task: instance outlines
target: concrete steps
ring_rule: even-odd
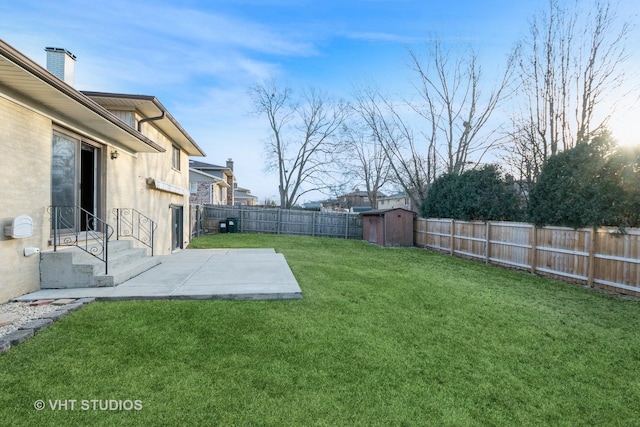
[[[106,287],[118,285],[152,268],[160,263],[160,258],[147,256],[147,250],[142,248],[134,248],[130,240],[109,241],[108,264],[108,274],[105,274],[105,266],[103,262],[88,254],[84,251],[76,247],[59,247],[57,251],[44,251],[40,254],[41,288],[46,289],[81,288],[94,287]],[[99,247],[90,243],[89,247]]]

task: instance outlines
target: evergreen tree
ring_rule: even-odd
[[[613,143],[608,133],[603,133],[590,141],[578,143],[574,148],[566,150],[549,158],[543,166],[541,174],[530,195],[529,212],[530,221],[538,225],[560,225],[578,228],[590,226],[615,225],[622,216],[626,198],[624,189],[620,184],[618,174],[625,162],[613,155]]]
[[[481,168],[466,171],[460,175],[446,174],[437,178],[429,190],[427,197],[422,207],[422,212],[425,217],[431,217],[450,218],[462,220],[507,220],[516,221],[522,219],[522,202],[516,190],[513,182],[504,178],[499,167],[495,165],[488,165]]]

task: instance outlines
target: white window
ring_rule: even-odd
[[[172,146],[172,167],[177,170],[180,170],[180,150],[177,146]]]
[[[197,193],[198,182],[190,182],[190,193],[194,194]]]

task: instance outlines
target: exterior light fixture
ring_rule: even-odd
[[[118,151],[116,150],[115,150],[110,153],[110,158],[113,160],[117,159],[119,155]]]

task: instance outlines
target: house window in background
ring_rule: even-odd
[[[172,146],[172,167],[177,170],[180,170],[180,150],[177,146]]]
[[[197,189],[198,185],[197,182],[190,182],[190,193],[194,194],[197,193]]]

